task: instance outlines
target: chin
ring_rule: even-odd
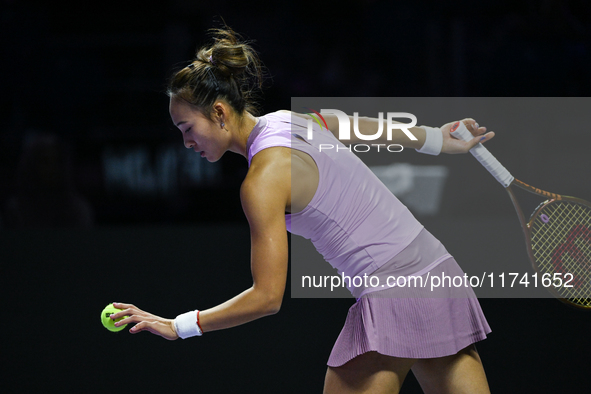
[[[213,163],[214,163],[220,160],[223,155],[211,157],[207,155],[204,156],[204,157],[208,162]]]

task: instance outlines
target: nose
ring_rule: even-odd
[[[187,149],[191,149],[195,146],[195,142],[189,139],[185,139],[184,137],[184,144]]]

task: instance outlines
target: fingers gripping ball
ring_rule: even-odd
[[[115,313],[122,311],[114,307],[113,304],[110,304],[105,307],[101,313],[101,321],[104,327],[113,332],[117,332],[125,328],[127,324],[117,327],[113,324],[127,317],[126,316],[119,318],[115,320],[111,319],[110,316]]]

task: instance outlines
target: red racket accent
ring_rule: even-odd
[[[591,229],[584,225],[576,225],[568,233],[566,241],[558,246],[554,251],[552,255],[552,263],[557,273],[566,274],[567,272],[564,266],[562,258],[564,254],[569,254],[570,258],[579,262],[579,266],[588,274],[591,267],[589,259],[576,243],[576,241],[580,239],[591,244]],[[581,289],[585,284],[585,277],[581,276],[576,273],[573,273],[573,284],[577,289]]]

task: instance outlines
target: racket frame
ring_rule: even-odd
[[[508,192],[514,207],[518,215],[525,237],[527,253],[533,268],[538,274],[542,275],[534,257],[531,241],[532,234],[531,233],[532,224],[540,211],[543,207],[555,201],[564,200],[591,206],[590,202],[574,197],[564,196],[552,193],[536,188],[514,178],[506,168],[479,142],[469,151]],[[515,186],[529,192],[550,199],[539,205],[530,218],[529,222],[526,221],[521,208],[511,187]],[[452,126],[449,133],[455,138],[466,141],[471,141],[474,137],[466,127],[462,121],[457,121]],[[561,295],[555,290],[553,286],[544,287],[554,296],[564,303],[574,307],[587,310],[591,310],[591,306],[580,305]]]
[[[591,206],[589,202],[579,198],[551,193],[527,184],[515,178],[505,189],[507,191],[518,216],[524,235],[528,256],[533,269],[542,277],[543,273],[536,262],[531,241],[532,236],[531,232],[533,223],[543,209],[548,205],[555,201],[569,201],[586,205]],[[514,186],[531,193],[548,199],[539,204],[530,217],[527,222],[522,209],[511,186]],[[590,310],[591,306],[584,306],[571,301],[556,291],[553,286],[545,287],[546,291],[547,290],[560,301],[577,309]]]

